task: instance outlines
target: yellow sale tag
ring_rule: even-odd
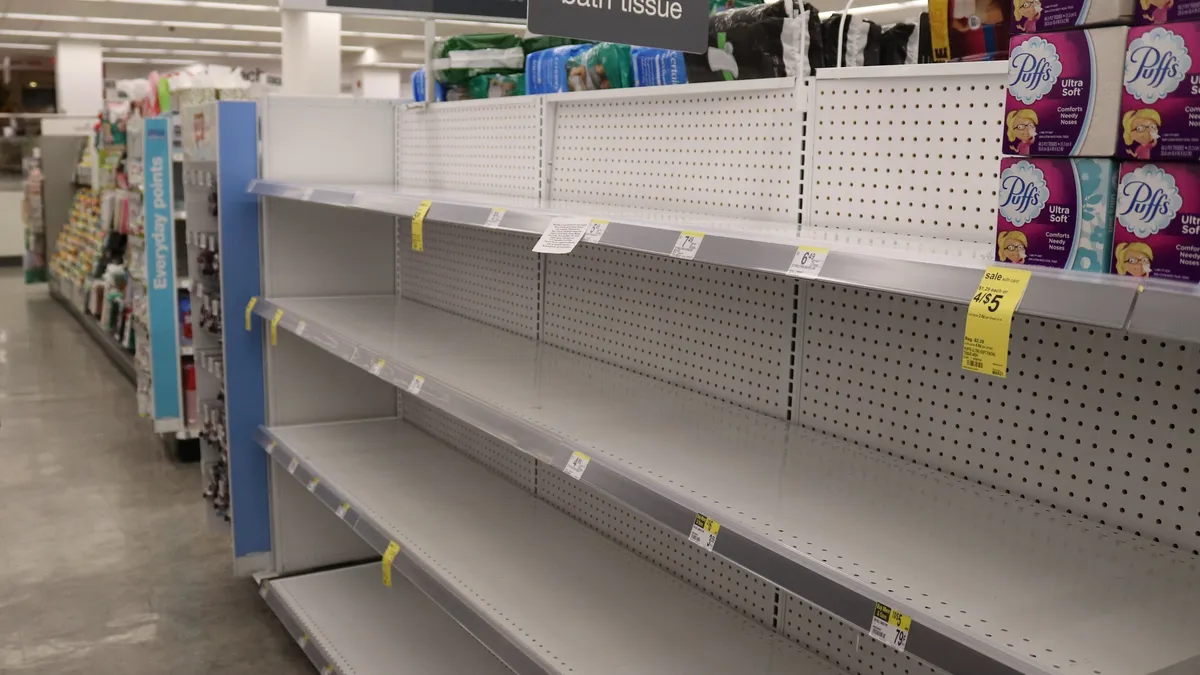
[[[277,331],[278,325],[284,315],[284,311],[281,309],[277,309],[270,324],[270,344],[273,346],[277,344]]]
[[[392,540],[389,544],[382,558],[382,575],[383,585],[387,587],[392,587],[392,566],[396,556],[399,553],[400,545]]]
[[[1013,315],[1022,298],[1031,276],[1030,271],[996,267],[988,267],[976,292],[969,303],[963,345],[962,369],[1003,378],[1007,375],[1008,349]]]
[[[890,645],[900,651],[905,651],[912,623],[912,618],[881,603],[876,603],[869,634],[875,639]]]
[[[412,250],[417,251],[423,251],[423,222],[425,217],[432,205],[431,201],[425,199],[420,205],[412,217],[411,228]]]
[[[258,296],[253,296],[248,303],[245,310],[245,325],[246,331],[251,331],[251,318],[253,310],[258,300]]]
[[[703,547],[708,551],[712,551],[721,527],[719,522],[702,514],[697,513],[688,538],[693,543]]]

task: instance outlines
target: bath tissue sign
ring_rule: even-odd
[[[662,48],[694,53],[702,53],[708,50],[708,26],[709,0],[528,0],[528,28],[532,33],[604,42],[612,42]]]

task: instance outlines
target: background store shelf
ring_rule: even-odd
[[[376,562],[347,568],[267,581],[263,585],[265,599],[320,673],[329,665],[340,675],[386,675],[392,673],[410,673],[422,675],[504,675],[511,672],[441,610],[398,574],[394,575],[391,588],[382,585],[380,564]]]
[[[625,672],[690,675],[834,675],[836,670],[793,644],[706,596],[402,421],[389,419],[269,429],[260,440],[276,461],[333,510],[344,501],[353,509],[346,519],[368,543],[381,552],[391,540],[401,545],[394,567],[421,588],[519,674],[542,673],[610,674]]]
[[[722,523],[716,552],[866,630],[875,602],[885,602],[915,617],[908,651],[952,672],[1148,675],[1200,656],[1200,618],[1188,609],[1200,600],[1200,580],[1193,560],[1184,553],[985,489],[722,402],[419,304],[390,297],[260,300],[255,311],[268,319],[282,308],[280,328],[291,331],[304,320],[303,338],[405,389],[416,374],[424,377],[420,398],[561,470],[574,450],[593,457],[582,479],[684,535],[698,511]]]
[[[98,344],[106,355],[129,381],[136,384],[137,376],[133,354],[122,347],[116,337],[105,331],[94,317],[83,313],[66,297],[57,291],[54,283],[50,283],[50,294],[65,308],[69,311]]]
[[[610,221],[600,245],[663,256],[669,256],[681,229],[701,231],[706,235],[694,261],[785,275],[800,245],[830,248],[830,243],[802,238],[773,237],[732,231],[729,225],[735,221],[743,230],[749,222],[717,217],[671,215],[660,220],[647,220],[645,213],[629,216],[630,211],[608,206],[569,204],[550,209],[540,208],[535,200],[500,198],[449,192],[397,192],[379,185],[339,186],[260,180],[250,186],[254,194],[335,206],[351,207],[410,217],[424,199],[434,201],[425,222],[443,222],[483,228],[493,208],[506,208],[499,230],[539,234],[557,217],[597,218]],[[861,247],[844,246],[832,250],[816,280],[881,292],[895,293],[942,302],[966,304],[974,294],[989,262]],[[1108,275],[1075,273],[1030,267],[1034,274],[1018,312],[1028,316],[1077,322],[1100,327],[1120,329],[1126,326],[1139,288],[1136,280]],[[1148,321],[1138,324],[1155,336],[1158,324]],[[1188,339],[1200,341],[1200,325]]]

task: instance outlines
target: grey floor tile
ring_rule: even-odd
[[[134,390],[70,316],[49,297],[44,287],[24,287],[18,274],[0,271],[0,671],[5,675],[211,675],[306,675],[315,671],[259,597],[252,582],[232,576],[232,555],[227,533],[213,531],[205,515],[198,465],[175,465],[166,460],[148,421],[137,418]]]

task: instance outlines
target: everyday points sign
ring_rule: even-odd
[[[528,0],[528,28],[531,33],[670,49],[694,53],[704,53],[708,47],[709,0]]]

